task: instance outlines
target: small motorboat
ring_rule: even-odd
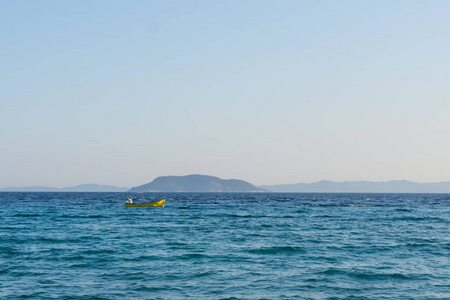
[[[165,199],[162,200],[154,202],[140,203],[125,203],[125,206],[128,207],[164,207],[165,201]]]

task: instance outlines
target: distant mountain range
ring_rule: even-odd
[[[188,175],[186,176],[169,176],[159,177],[149,183],[137,187],[133,187],[129,192],[267,192],[267,190],[255,186],[245,181],[233,179],[225,180],[217,177],[204,175]]]
[[[61,188],[43,187],[39,186],[25,187],[16,187],[0,188],[0,192],[303,192],[322,193],[326,192],[333,193],[450,193],[450,182],[424,183],[419,183],[403,180],[398,180],[382,182],[362,181],[347,181],[343,182],[325,181],[326,180],[313,183],[305,183],[274,185],[266,185],[256,186],[243,180],[231,179],[225,180],[217,177],[204,175],[188,175],[184,176],[169,176],[159,177],[149,183],[129,189],[125,187],[120,187],[108,185],[86,184]]]
[[[450,193],[450,182],[426,183],[419,183],[403,180],[398,180],[382,182],[362,181],[347,181],[343,182],[325,181],[318,181],[320,182],[276,185],[263,185],[258,187],[275,192],[319,192],[354,193],[417,193]]]
[[[66,192],[125,192],[129,190],[129,188],[113,186],[109,185],[85,184],[80,185],[69,187],[60,188],[44,187],[39,186],[25,187],[12,187],[4,188],[0,189],[0,191],[7,192]]]

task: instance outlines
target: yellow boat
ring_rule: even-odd
[[[165,199],[162,200],[154,202],[142,203],[125,203],[125,206],[128,207],[164,207],[165,201]]]

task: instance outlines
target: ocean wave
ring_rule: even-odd
[[[18,214],[14,214],[13,217],[18,217],[22,218],[22,217],[26,218],[31,217],[39,217],[43,216],[41,214],[31,213],[16,213]]]
[[[31,202],[26,202],[27,210],[20,210],[21,199],[15,194],[7,195],[12,205],[5,205],[0,212],[0,299],[16,299],[20,297],[34,299],[223,299],[402,299],[407,298],[428,299],[448,296],[450,242],[448,238],[450,203],[440,199],[437,207],[434,203],[435,195],[427,196],[426,203],[419,202],[424,196],[410,195],[381,195],[331,195],[281,194],[254,195],[178,194],[167,200],[169,205],[163,209],[124,209],[123,196],[113,193],[62,194],[53,200],[57,205],[47,205],[45,197],[37,193]],[[190,202],[175,200],[178,196]],[[371,207],[358,208],[367,204]]]
[[[273,247],[265,247],[253,249],[248,250],[249,253],[256,254],[272,255],[279,254],[291,254],[302,253],[306,253],[306,250],[300,247],[294,246],[277,246]]]

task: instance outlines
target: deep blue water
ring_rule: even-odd
[[[165,208],[125,208],[123,204],[129,195],[124,193],[0,193],[0,299],[298,299],[450,299],[450,194],[217,194],[213,193],[135,194],[135,198],[154,200],[167,199]]]

